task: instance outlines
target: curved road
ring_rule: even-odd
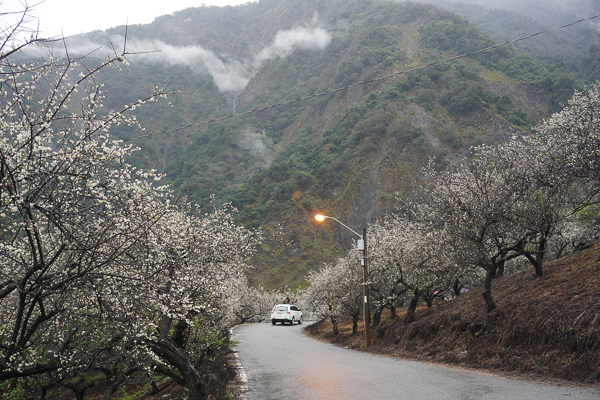
[[[249,391],[244,394],[249,400],[336,399],[433,399],[437,400],[450,399],[504,399],[600,399],[600,390],[596,389],[557,387],[510,380],[484,374],[390,358],[344,349],[308,338],[301,332],[305,325],[274,325],[262,323],[235,327],[233,339],[238,341],[238,353],[247,376]]]

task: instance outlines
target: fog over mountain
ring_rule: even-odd
[[[255,50],[253,54],[244,58],[235,58],[228,54],[216,53],[198,44],[176,45],[157,39],[141,39],[130,35],[127,39],[128,51],[136,55],[132,56],[136,62],[157,63],[172,65],[185,65],[210,74],[221,92],[237,92],[245,88],[251,79],[266,61],[278,57],[285,58],[296,49],[315,51],[323,51],[332,41],[332,34],[319,25],[317,13],[304,25],[279,30],[269,42],[261,49]],[[459,14],[500,41],[515,39],[518,35],[533,33],[537,30],[545,29],[572,22],[579,18],[584,18],[600,14],[600,1],[592,0],[412,0],[417,2],[432,4]],[[112,53],[112,44],[120,44],[125,42],[123,35],[115,34],[113,29],[112,33],[99,33],[95,35],[79,35],[67,38],[66,43],[71,55],[81,55],[94,53],[103,57],[105,52]],[[590,27],[600,32],[600,18],[583,23],[571,29],[577,33],[566,32],[563,38],[555,39],[550,47],[559,47],[572,56],[588,51],[589,47],[599,40],[590,33]],[[503,25],[504,18],[511,19],[505,12],[514,13],[533,23],[520,25],[521,32]],[[535,38],[521,44],[529,51],[536,52],[535,45],[548,39],[548,35],[541,38]],[[41,47],[27,49],[28,54],[47,55],[49,50]],[[64,56],[64,49],[61,44],[52,43],[53,55]],[[488,18],[483,18],[478,8],[489,13]],[[395,0],[400,4],[410,0]],[[559,37],[562,33],[552,33]]]
[[[194,68],[204,68],[213,78],[216,84],[222,92],[238,91],[246,87],[250,79],[259,69],[265,61],[276,58],[284,58],[297,49],[312,51],[319,51],[324,49],[331,43],[332,37],[324,28],[296,27],[286,30],[281,30],[276,33],[272,42],[261,50],[251,59],[242,60],[220,57],[216,54],[198,45],[175,46],[159,40],[148,40],[131,37],[126,38],[121,35],[101,35],[103,40],[92,40],[88,35],[76,36],[66,39],[66,45],[70,54],[74,57],[92,53],[102,55],[107,52],[111,52],[113,43],[127,43],[128,52],[132,54],[136,61],[148,63],[160,63],[172,65],[184,65]],[[29,47],[24,51],[31,55],[43,55],[49,51],[58,56],[65,56],[65,48],[60,46],[49,49],[42,47]]]

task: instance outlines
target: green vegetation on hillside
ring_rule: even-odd
[[[593,82],[600,81],[600,47],[596,45],[592,46],[588,55],[582,62],[582,72],[584,76],[588,82]]]
[[[600,13],[600,5],[596,2],[589,0],[571,0],[567,2],[560,0],[522,0],[495,2],[476,0],[416,0],[425,3],[431,3],[437,6],[462,16],[475,26],[488,34],[498,42],[502,42],[526,36]],[[565,68],[570,72],[584,78],[581,73],[581,60],[588,52],[590,46],[597,42],[597,31],[591,22],[571,26],[565,29],[550,32],[517,43],[513,46],[520,51],[552,64]]]
[[[346,233],[313,227],[309,217],[315,210],[329,210],[355,226],[368,225],[378,216],[394,208],[395,193],[407,193],[419,169],[430,157],[449,162],[474,144],[492,143],[529,128],[563,103],[580,83],[563,70],[507,46],[450,63],[443,63],[394,78],[224,121],[150,137],[137,143],[143,146],[133,162],[140,167],[155,168],[187,198],[208,210],[212,194],[219,203],[231,201],[240,209],[239,221],[252,228],[262,227],[269,233],[277,223],[284,223],[289,247],[278,260],[256,258],[257,281],[262,273],[270,275],[268,286],[296,285],[307,270],[318,267],[323,260],[338,256],[352,242]],[[277,32],[301,26],[320,26],[331,35],[331,43],[321,51],[298,49],[285,56],[265,60],[244,89],[237,93],[220,93],[211,77],[203,68],[137,63],[117,78],[106,77],[108,109],[143,90],[151,91],[154,82],[191,93],[173,98],[173,110],[140,114],[139,121],[154,133],[230,114],[307,96],[489,46],[495,42],[460,16],[428,5],[407,2],[365,1],[269,0],[237,7],[199,7],[159,18],[151,24],[131,27],[129,35],[148,40],[158,39],[172,45],[200,46],[215,53],[222,62],[244,62],[270,44]],[[116,134],[123,139],[141,134],[123,126]],[[294,267],[293,280],[278,269]]]
[[[457,297],[483,280],[486,315],[463,320],[444,314],[455,322],[454,335],[475,348],[489,336],[498,343],[519,347],[524,337],[567,349],[562,363],[570,371],[592,364],[588,377],[598,376],[594,313],[569,313],[567,332],[546,317],[529,337],[520,331],[500,339],[490,327],[509,313],[493,287],[512,271],[533,267],[539,283],[526,290],[546,299],[540,288],[550,277],[544,261],[580,247],[578,243],[597,230],[600,183],[597,131],[600,85],[571,97],[570,106],[540,124],[581,82],[561,68],[509,47],[444,63],[446,58],[494,44],[493,40],[460,17],[429,5],[383,1],[266,0],[233,8],[200,7],[160,18],[150,25],[132,27],[128,43],[162,48],[160,58],[140,49],[137,60],[127,47],[103,60],[96,54],[22,62],[30,53],[16,54],[10,44],[19,42],[22,21],[0,34],[1,150],[0,279],[0,394],[12,398],[83,398],[94,391],[113,394],[135,381],[137,393],[122,392],[126,398],[157,395],[171,385],[193,400],[231,395],[223,383],[230,371],[224,361],[230,326],[263,317],[284,290],[334,322],[344,313],[352,316],[354,334],[364,302],[360,264],[352,248],[356,237],[342,224],[312,222],[317,211],[339,218],[356,230],[369,225],[368,251],[375,326],[381,322],[382,311],[410,302],[403,324],[379,333],[396,341],[423,335],[428,340],[442,331],[410,330],[420,298],[432,307],[435,297]],[[597,282],[590,279],[584,296],[577,301],[585,311],[595,306]],[[597,48],[583,62],[584,80],[597,76]],[[105,32],[93,32],[78,43],[97,44],[114,40]],[[276,107],[267,106],[304,96],[308,98]],[[32,36],[26,44],[47,43]]]

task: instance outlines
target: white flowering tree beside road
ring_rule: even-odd
[[[332,324],[332,330],[334,334],[339,334],[338,322],[346,315],[347,315],[342,303],[346,294],[340,284],[347,275],[346,263],[339,263],[337,264],[325,264],[319,271],[311,271],[307,277],[310,286],[303,291],[301,295],[301,302],[304,304],[307,311],[316,317],[326,320]]]
[[[261,322],[269,318],[274,305],[279,304],[286,295],[287,291],[272,289],[268,290],[261,287],[249,286],[247,281],[245,276],[235,283],[237,304],[233,308],[236,320],[235,322],[241,324],[251,322]]]
[[[111,139],[108,132],[112,125],[135,122],[123,112],[106,113],[99,110],[99,90],[89,83],[90,72],[74,81],[67,75],[78,64],[70,62],[62,64],[57,60],[36,65],[14,66],[7,61],[2,66],[0,95],[3,99],[0,111],[0,204],[1,209],[0,282],[1,319],[0,336],[3,359],[0,365],[0,379],[27,376],[60,368],[70,357],[70,350],[79,330],[68,326],[68,321],[78,321],[77,312],[87,316],[84,305],[73,307],[82,298],[93,297],[92,275],[118,273],[114,269],[115,261],[124,256],[146,231],[165,215],[166,207],[160,200],[165,196],[164,188],[154,186],[150,181],[159,177],[151,173],[136,170],[123,161],[134,149]],[[44,85],[49,81],[53,84],[47,97],[40,99],[35,87]],[[78,91],[83,91],[81,108],[70,107]],[[127,109],[131,109],[144,102],[156,100],[156,93]],[[44,352],[42,359],[33,353]],[[110,66],[112,59],[103,66]]]
[[[363,283],[364,275],[363,268],[360,261],[362,257],[362,251],[357,250],[355,246],[345,257],[338,260],[336,267],[340,272],[338,276],[337,284],[339,289],[344,295],[341,299],[341,303],[344,314],[352,317],[352,334],[358,334],[358,322],[361,316],[364,312],[364,292]]]
[[[19,23],[2,33],[0,52],[0,393],[7,395],[19,390],[28,390],[43,398],[50,389],[63,386],[71,389],[77,399],[83,399],[85,391],[98,382],[89,375],[103,374],[115,392],[124,381],[149,381],[154,394],[174,382],[186,388],[190,399],[206,399],[206,375],[202,364],[223,344],[226,330],[233,322],[239,284],[258,237],[234,223],[230,206],[201,216],[186,203],[175,205],[168,188],[159,185],[161,175],[130,166],[126,160],[137,148],[111,138],[110,131],[115,125],[138,125],[131,111],[165,100],[167,93],[160,89],[118,111],[103,109],[101,85],[93,78],[98,71],[120,65],[129,53],[115,54],[97,67],[82,66],[83,59],[44,59],[23,65],[13,61],[20,48],[38,43],[35,36],[23,42],[17,39],[24,29]]]
[[[419,301],[425,293],[443,292],[447,288],[450,278],[456,275],[456,266],[452,263],[451,254],[447,251],[446,244],[448,239],[444,230],[435,230],[424,224],[406,217],[397,215],[389,218],[381,224],[376,225],[370,229],[369,242],[369,280],[372,291],[378,294],[384,294],[389,301],[393,301],[399,296],[404,296],[409,302],[404,322],[409,323],[413,318],[415,310]],[[376,311],[380,312],[383,305],[375,303],[378,307]]]
[[[523,163],[532,174],[538,189],[534,204],[537,208],[537,213],[531,213],[530,225],[538,232],[536,253],[527,258],[535,266],[540,266],[547,249],[552,256],[559,255],[564,247],[571,245],[590,235],[590,229],[598,231],[596,227],[579,223],[587,217],[597,221],[597,205],[600,200],[600,84],[596,83],[582,92],[576,91],[565,108],[537,126],[535,135],[524,137],[522,147],[529,151],[521,151]],[[550,236],[555,236],[554,240],[545,240],[544,228],[548,229]]]
[[[489,313],[496,308],[492,295],[492,279],[502,275],[508,262],[523,257],[534,267],[537,276],[543,276],[543,263],[549,255],[558,256],[568,244],[590,234],[590,227],[581,224],[583,216],[598,214],[594,209],[600,200],[600,84],[591,86],[586,92],[576,92],[568,106],[538,126],[534,134],[511,138],[507,143],[494,147],[482,146],[474,150],[472,157],[461,165],[439,171],[431,164],[426,170],[427,182],[415,209],[423,222],[447,231],[456,254],[463,255],[460,262],[482,268],[486,275],[483,294]]]
[[[111,287],[117,290],[129,287],[131,291],[126,293],[127,305],[115,304],[115,320],[120,331],[129,332],[130,342],[139,345],[140,357],[132,357],[134,368],[150,370],[169,377],[182,386],[186,386],[190,398],[202,398],[206,396],[206,378],[202,373],[202,360],[209,356],[216,346],[225,346],[226,331],[234,322],[239,301],[239,285],[245,283],[245,262],[251,255],[257,242],[257,235],[235,224],[232,219],[232,210],[226,207],[201,218],[187,210],[183,212],[178,210],[170,211],[156,226],[152,228],[129,257],[132,263],[123,269],[133,275],[117,279]],[[107,299],[111,291],[106,287]],[[128,282],[136,282],[133,288]]]

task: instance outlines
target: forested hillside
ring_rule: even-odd
[[[152,24],[127,27],[127,47],[131,54],[119,74],[104,74],[107,108],[116,108],[159,87],[185,92],[171,97],[172,107],[167,110],[142,110],[136,115],[147,131],[124,125],[113,131],[119,137],[131,142],[142,147],[131,159],[136,166],[158,169],[178,192],[207,210],[212,194],[219,204],[231,202],[240,210],[239,221],[250,228],[261,228],[266,233],[250,279],[268,287],[297,286],[309,270],[340,257],[351,244],[351,235],[339,226],[317,227],[311,220],[316,211],[338,217],[357,230],[394,209],[397,199],[408,196],[422,166],[433,156],[442,164],[451,163],[470,146],[502,141],[517,133],[527,131],[571,97],[574,89],[597,76],[597,50],[587,54],[582,64],[558,62],[571,56],[537,58],[539,47],[531,54],[513,45],[444,63],[446,58],[481,49],[532,29],[514,29],[526,20],[507,16],[513,27],[494,39],[460,16],[432,5],[407,2],[352,0],[263,0],[236,7],[198,7],[157,18]],[[104,46],[95,53],[100,58],[107,49],[123,46],[125,27],[75,37],[66,43],[73,51]],[[249,114],[243,112],[375,79],[393,73],[389,78]],[[221,121],[198,124],[234,114],[242,115]],[[433,66],[405,73],[401,72],[435,62]]]
[[[574,22],[580,19],[600,14],[600,3],[593,0],[511,0],[499,2],[487,0],[417,0],[423,3],[430,3],[460,15],[496,40],[501,42],[543,31]],[[571,26],[565,29],[552,31],[516,44],[518,49],[534,55],[539,58],[562,65],[574,74],[581,75],[590,83],[592,82],[582,69],[581,59],[590,53],[590,48],[598,43],[598,24],[597,20]]]

